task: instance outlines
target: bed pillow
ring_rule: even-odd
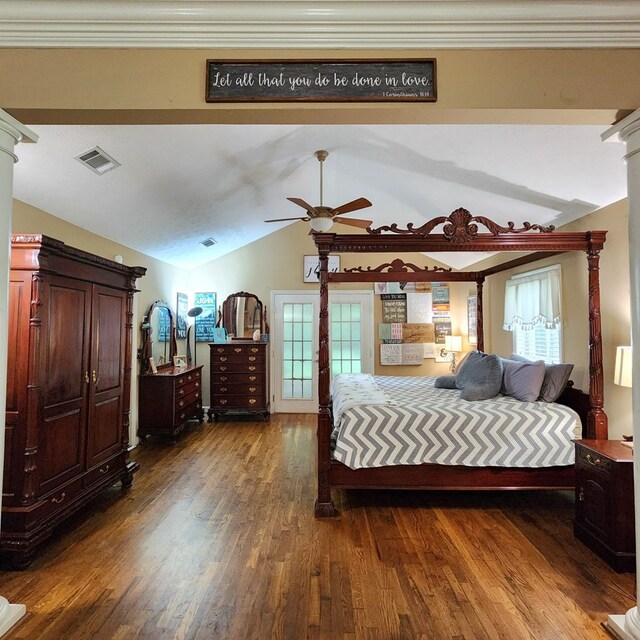
[[[434,384],[434,388],[453,389],[457,389],[456,382],[456,375],[445,375],[443,376],[439,376],[435,379]]]
[[[545,364],[545,374],[544,378],[538,399],[548,402],[552,402],[556,401],[563,391],[568,381],[574,366],[573,364],[555,364],[553,365]],[[530,362],[527,358],[512,353],[510,359],[516,361]]]
[[[535,402],[539,397],[545,374],[545,365],[544,361],[521,361],[502,359],[503,369],[503,378],[500,392],[523,402]]]
[[[471,351],[467,357],[464,366],[456,376],[456,387],[462,390],[460,398],[468,401],[489,399],[496,396],[500,392],[503,374],[502,360],[497,355],[484,353],[477,351]]]

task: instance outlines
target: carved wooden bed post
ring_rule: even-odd
[[[319,407],[317,433],[317,450],[318,493],[315,508],[315,515],[319,517],[336,516],[337,512],[331,498],[330,471],[331,464],[330,453],[331,420],[330,401],[330,388],[328,318],[328,248],[318,245],[320,270],[319,274],[320,290],[319,339]]]
[[[590,246],[587,252],[588,268],[589,337],[589,395],[591,407],[587,419],[587,438],[607,439],[608,429],[608,419],[603,409],[604,403],[604,388],[602,350],[600,301],[599,268],[600,251]]]
[[[476,322],[477,344],[477,350],[483,352],[484,350],[484,341],[483,318],[483,291],[484,277],[481,277],[476,280],[477,295],[476,310]]]

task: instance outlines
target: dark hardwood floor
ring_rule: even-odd
[[[609,638],[599,625],[609,613],[623,613],[634,604],[634,574],[617,574],[572,536],[573,496],[570,492],[480,493],[338,492],[339,519],[316,520],[313,515],[315,491],[315,415],[281,415],[264,422],[190,423],[176,445],[152,439],[132,453],[141,468],[129,493],[114,487],[61,527],[24,572],[1,571],[0,592],[12,602],[27,604],[27,617],[5,637],[11,640],[119,640],[306,639],[426,640],[487,638],[551,640]]]

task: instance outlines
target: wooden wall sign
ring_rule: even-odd
[[[320,101],[339,102],[350,101],[436,101],[436,60],[432,58],[420,59],[350,60],[300,60],[258,61],[236,60],[207,60],[206,85],[206,102],[265,102]]]

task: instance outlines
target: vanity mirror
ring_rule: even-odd
[[[260,336],[267,333],[266,312],[264,305],[256,295],[246,292],[237,292],[227,297],[222,306],[222,314],[220,325],[225,329],[228,336],[234,339],[252,339],[254,332],[259,329]]]
[[[158,300],[151,304],[147,315],[143,318],[142,328],[141,373],[147,373],[150,368],[149,361],[151,358],[157,367],[172,366],[173,356],[177,354],[175,315],[168,303],[162,300]]]

